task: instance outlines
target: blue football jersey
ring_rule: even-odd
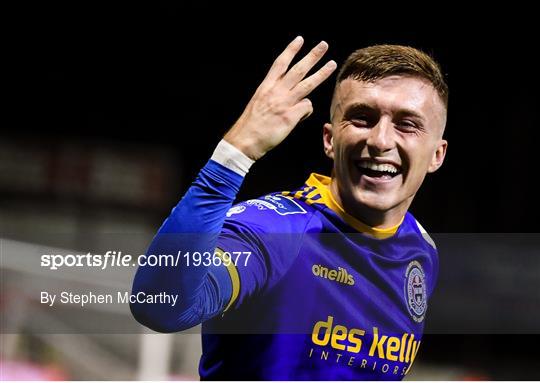
[[[438,259],[435,245],[412,215],[408,212],[398,226],[384,230],[371,228],[346,213],[334,200],[328,188],[330,178],[313,173],[303,186],[295,191],[274,193],[233,206],[229,211],[218,242],[218,250],[231,261],[228,267],[233,284],[233,295],[225,313],[203,323],[203,350],[199,370],[202,379],[297,380],[398,380],[403,378],[417,355],[420,346],[428,300],[434,288],[438,270]]]

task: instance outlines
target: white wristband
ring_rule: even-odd
[[[245,176],[255,161],[246,156],[246,155],[234,146],[223,139],[218,143],[218,144],[213,153],[211,159],[225,167],[237,173],[242,176]]]

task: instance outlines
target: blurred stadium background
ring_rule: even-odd
[[[447,137],[450,142],[448,159],[441,172],[428,178],[412,209],[426,228],[442,240],[440,284],[429,311],[427,333],[409,379],[540,379],[540,297],[540,267],[537,212],[538,189],[533,180],[537,162],[532,134],[537,130],[537,80],[527,62],[534,28],[524,14],[506,10],[479,27],[479,15],[466,13],[442,23],[439,14],[427,15],[409,8],[382,15],[376,7],[343,5],[315,14],[309,7],[276,11],[250,8],[183,3],[158,3],[141,7],[119,5],[52,7],[28,10],[15,34],[19,42],[13,101],[17,102],[16,118],[3,127],[0,142],[1,323],[0,374],[2,379],[77,380],[196,379],[200,345],[198,334],[155,335],[135,324],[127,311],[86,310],[84,320],[94,323],[123,322],[136,329],[112,334],[90,334],[39,306],[30,294],[38,287],[39,276],[21,260],[41,245],[76,251],[107,246],[102,239],[108,234],[127,234],[137,238],[134,248],[142,250],[202,166],[227,128],[235,121],[273,59],[290,39],[301,33],[309,46],[325,38],[330,44],[329,56],[340,62],[355,48],[375,43],[406,43],[433,52],[448,74],[451,101]],[[328,82],[312,96],[317,111],[283,144],[259,162],[247,178],[239,199],[300,185],[311,171],[327,173],[330,165],[323,157],[320,135],[333,85]],[[61,273],[61,283],[72,288],[91,285],[92,281],[67,271]],[[519,23],[511,31],[499,28],[499,21]],[[35,324],[65,331],[36,332]]]

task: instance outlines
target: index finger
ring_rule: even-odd
[[[293,59],[299,51],[302,46],[304,41],[301,36],[297,36],[294,40],[290,42],[283,52],[276,58],[272,65],[263,82],[268,81],[275,81],[285,73]]]

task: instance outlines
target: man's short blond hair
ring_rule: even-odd
[[[418,77],[429,81],[434,87],[441,99],[446,109],[448,108],[448,87],[446,83],[439,64],[429,55],[418,49],[409,46],[395,45],[374,45],[357,50],[348,57],[341,68],[337,76],[336,87],[342,81],[348,78],[351,78],[359,81],[372,82],[382,78],[394,75],[409,75]]]

